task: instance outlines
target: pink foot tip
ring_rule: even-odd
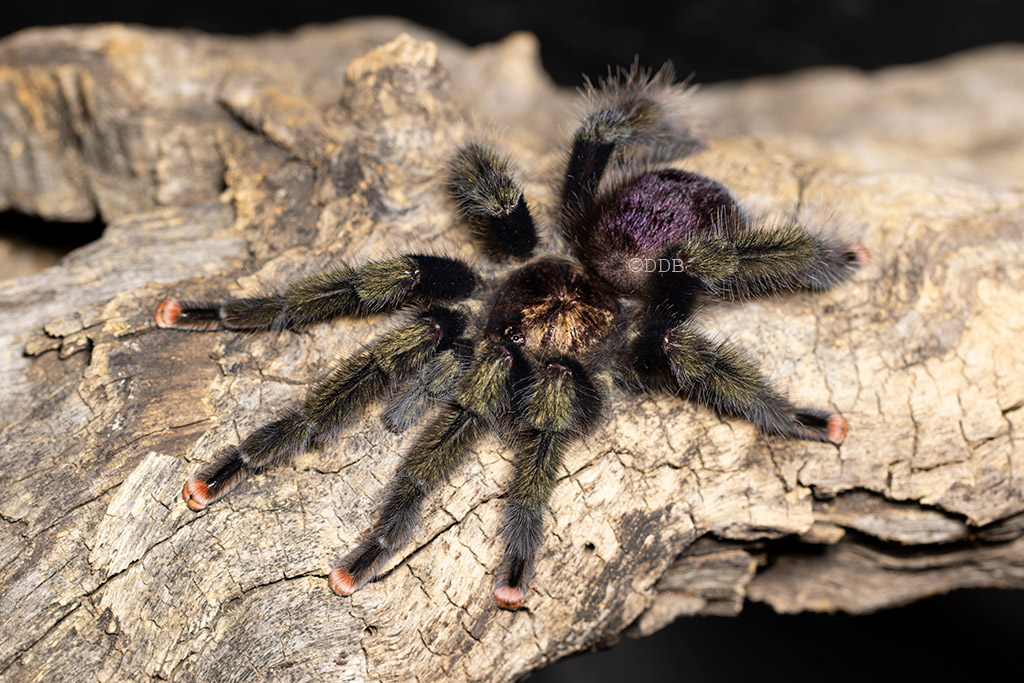
[[[494,592],[495,597],[499,607],[503,609],[512,610],[516,610],[522,607],[524,599],[524,591],[520,588],[516,588],[503,585],[497,587]]]
[[[860,266],[864,266],[871,262],[871,255],[868,249],[860,242],[851,244],[851,250],[855,258]]]
[[[829,418],[828,422],[827,433],[829,440],[835,444],[840,444],[845,440],[848,429],[848,424],[845,418],[839,414],[832,414]]]
[[[328,579],[329,585],[332,591],[341,596],[350,596],[358,587],[350,573],[337,566],[331,572]]]
[[[162,301],[158,306],[155,313],[155,320],[158,327],[165,328],[175,327],[182,313],[181,303],[177,299],[169,298]]]
[[[210,496],[207,484],[199,479],[194,478],[185,483],[183,490],[183,497],[188,507],[194,511],[199,511],[205,508],[210,502]]]

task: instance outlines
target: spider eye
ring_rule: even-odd
[[[505,337],[514,344],[521,345],[526,341],[521,331],[517,328],[513,326],[509,326],[504,332]]]

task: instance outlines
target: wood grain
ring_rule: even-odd
[[[963,586],[1024,587],[1024,316],[1023,80],[1024,49],[1010,46],[872,74],[833,70],[706,88],[697,97],[709,150],[679,163],[724,181],[754,211],[824,220],[867,243],[875,259],[847,285],[823,295],[800,294],[702,312],[706,325],[746,346],[797,402],[840,410],[851,424],[843,447],[761,438],[750,426],[665,397],[615,395],[609,420],[570,458],[554,500],[526,611],[500,612],[491,598],[500,494],[510,471],[509,453],[488,439],[428,507],[414,541],[386,568],[382,579],[344,600],[328,592],[326,574],[365,526],[408,438],[384,432],[373,409],[332,444],[254,479],[201,515],[190,512],[179,497],[183,481],[197,466],[301,396],[335,357],[350,352],[389,325],[383,316],[270,335],[198,334],[154,329],[152,310],[163,297],[255,293],[328,264],[418,247],[479,258],[438,181],[453,144],[481,125],[497,132],[532,175],[527,190],[538,206],[550,209],[573,100],[541,71],[536,40],[523,33],[471,50],[403,21],[366,20],[249,39],[112,26],[29,30],[0,41],[0,206],[63,221],[104,220],[104,236],[39,273],[0,283],[0,678],[7,680],[252,680],[507,680],[584,648],[654,631],[680,615],[736,613],[748,597],[780,609],[872,611]]]

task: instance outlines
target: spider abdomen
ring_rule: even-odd
[[[723,185],[709,178],[687,171],[667,169],[645,173],[610,194],[586,232],[578,238],[591,266],[618,290],[627,293],[638,293],[646,289],[652,273],[660,268],[656,261],[664,257],[667,248],[689,238],[717,235],[740,219],[741,211],[735,199]]]

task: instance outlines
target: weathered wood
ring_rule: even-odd
[[[841,289],[705,311],[706,323],[748,346],[798,402],[838,408],[852,427],[843,447],[766,439],[745,424],[667,398],[615,396],[610,420],[572,456],[555,498],[526,611],[500,612],[491,598],[500,492],[511,465],[496,441],[488,441],[429,506],[414,541],[386,568],[384,579],[343,600],[328,591],[325,575],[363,529],[407,438],[384,433],[372,413],[328,447],[255,479],[204,513],[192,514],[180,499],[181,484],[197,465],[298,397],[334,357],[352,350],[388,325],[383,316],[271,335],[193,334],[153,329],[153,306],[171,292],[197,298],[257,291],[340,259],[356,260],[412,246],[475,254],[437,179],[452,146],[477,122],[507,127],[508,145],[534,176],[527,192],[550,208],[572,99],[541,73],[535,40],[523,34],[472,51],[401,21],[362,21],[249,39],[109,26],[26,31],[0,43],[0,204],[62,221],[104,218],[105,236],[41,273],[0,284],[0,615],[0,677],[6,679],[249,680],[255,673],[279,680],[506,680],[585,647],[655,630],[679,615],[736,613],[747,596],[783,610],[872,610],[962,586],[1024,587],[1024,347],[1024,196],[1021,192],[1024,49],[1008,47],[870,75],[836,70],[706,89],[700,96],[710,148],[680,164],[715,176],[757,210],[822,217],[827,206],[873,251],[874,262]]]

